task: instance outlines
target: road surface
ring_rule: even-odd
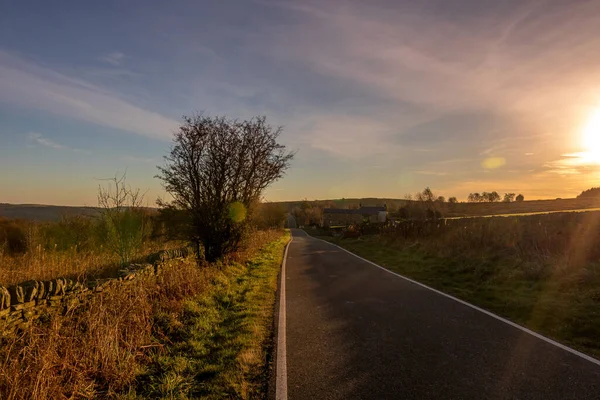
[[[277,397],[293,399],[595,399],[600,399],[600,365],[532,335],[499,319],[381,269],[332,245],[310,237],[300,230],[292,229],[293,239],[289,246],[285,270],[285,319],[280,321],[278,342],[285,350],[277,349],[277,368],[285,373],[285,379],[277,378]]]

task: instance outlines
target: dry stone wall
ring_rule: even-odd
[[[54,314],[63,314],[74,307],[86,301],[90,296],[116,286],[126,285],[138,278],[160,274],[162,262],[175,258],[186,257],[190,252],[185,248],[168,250],[156,253],[148,257],[148,264],[132,264],[127,268],[120,271],[117,277],[92,281],[85,283],[78,282],[70,279],[61,278],[45,281],[30,280],[14,286],[8,287],[0,286],[0,335],[5,336],[24,329],[33,321],[42,317]]]

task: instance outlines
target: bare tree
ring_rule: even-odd
[[[113,253],[119,256],[122,265],[129,263],[142,244],[148,228],[147,217],[142,207],[143,195],[139,189],[133,189],[125,183],[126,175],[105,179],[109,184],[104,187],[99,184],[98,193],[98,201],[106,245]]]
[[[416,198],[418,201],[425,202],[432,202],[436,199],[436,195],[433,192],[429,187],[427,187],[421,192],[416,194]]]
[[[188,213],[191,227],[189,237],[200,258],[202,244],[206,260],[213,261],[237,249],[244,236],[253,205],[258,203],[265,188],[273,182],[282,177],[294,156],[276,141],[283,129],[268,125],[265,116],[242,121],[219,117],[197,115],[192,117],[184,117],[182,127],[175,133],[170,154],[165,157],[165,165],[159,168],[158,178],[162,180],[164,188],[174,197],[174,205]]]

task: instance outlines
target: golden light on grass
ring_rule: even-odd
[[[506,163],[506,159],[502,157],[489,157],[482,161],[481,166],[486,169],[496,169],[501,167],[505,165]]]

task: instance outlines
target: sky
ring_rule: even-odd
[[[349,0],[129,1],[30,1],[0,0],[0,202],[94,206],[101,179],[126,173],[128,184],[143,191],[150,206],[159,197],[168,198],[156,176],[183,116],[198,113],[244,118],[265,114],[271,124],[285,127],[280,141],[297,154],[286,176],[264,193],[267,201],[364,197],[400,198],[429,186],[438,194],[465,200],[470,192],[494,191],[522,193],[526,199],[573,197],[600,181],[600,1],[533,0],[503,1],[472,0],[372,1]]]

